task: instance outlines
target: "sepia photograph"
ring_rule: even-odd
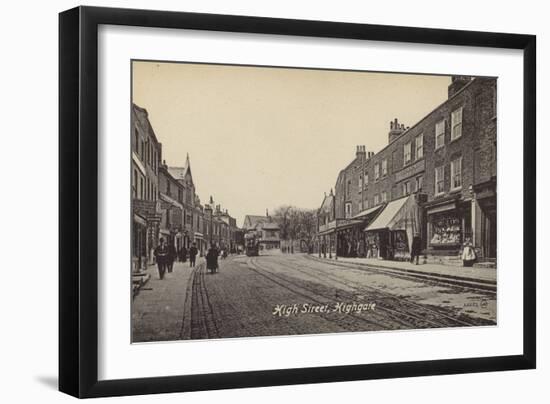
[[[132,60],[131,67],[130,144],[131,256],[129,260],[131,296],[131,342],[136,343],[188,340],[262,337],[497,326],[497,77],[407,73],[199,63],[180,61]]]

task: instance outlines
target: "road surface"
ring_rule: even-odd
[[[304,254],[288,254],[275,253],[256,257],[238,256],[220,260],[220,271],[215,274],[206,273],[203,263],[190,272],[181,323],[180,339],[201,339],[365,331],[496,325],[496,294],[490,291],[473,289],[462,286],[436,283],[432,281],[385,273],[366,267],[354,268],[329,262],[321,262]]]

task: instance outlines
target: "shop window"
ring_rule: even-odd
[[[454,140],[461,137],[462,135],[462,114],[463,108],[461,107],[451,113],[451,140]]]
[[[431,221],[431,227],[430,244],[436,246],[453,246],[460,245],[462,241],[462,235],[461,222],[454,212],[452,211],[446,213],[433,214],[430,219]]]
[[[407,165],[411,160],[411,142],[409,142],[404,145],[404,165]]]
[[[445,140],[444,142],[445,130],[445,121],[443,120],[437,123],[436,122],[435,131],[435,149],[438,149],[444,146]]]
[[[454,190],[462,188],[462,156],[451,161],[451,189]]]
[[[385,160],[382,160],[382,176],[386,176],[387,174],[387,159],[383,159]]]
[[[416,160],[423,158],[423,134],[421,134],[417,136],[415,140],[416,154]]]
[[[440,166],[435,168],[435,195],[443,194],[444,190],[444,166]]]

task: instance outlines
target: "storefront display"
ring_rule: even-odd
[[[430,243],[433,246],[456,246],[462,244],[462,230],[461,221],[457,216],[455,211],[435,214],[430,217],[431,226]]]
[[[392,232],[393,240],[393,255],[394,259],[401,260],[410,260],[410,255],[409,244],[406,231],[404,230],[398,230]]]

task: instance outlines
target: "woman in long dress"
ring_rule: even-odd
[[[466,267],[472,267],[477,257],[476,256],[475,250],[469,238],[465,241],[462,254],[463,266]]]
[[[206,265],[207,269],[211,271],[211,273],[217,272],[218,270],[218,257],[219,253],[215,245],[211,244],[206,256]]]

